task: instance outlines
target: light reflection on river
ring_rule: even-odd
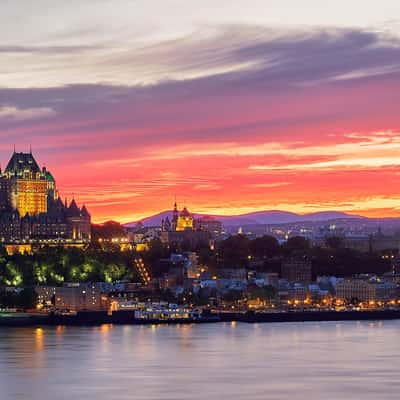
[[[216,324],[169,326],[124,326],[29,328],[0,328],[0,400],[28,399],[32,400],[97,399],[101,400],[138,399],[263,399],[325,399],[364,399],[398,399],[400,391],[400,353],[399,334],[400,322],[396,321],[379,322],[301,323],[263,324]]]

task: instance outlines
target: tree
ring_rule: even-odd
[[[124,228],[120,223],[113,221],[108,221],[98,225],[94,224],[93,223],[91,231],[92,235],[92,241],[96,242],[100,239],[110,240],[114,238],[122,238],[126,237],[126,232]]]
[[[279,248],[279,244],[276,238],[268,235],[264,235],[263,237],[257,238],[253,240],[249,243],[249,248],[252,256],[259,258],[263,258],[272,257],[278,254]]]
[[[18,306],[22,308],[23,309],[28,309],[35,308],[37,303],[37,295],[34,289],[35,288],[30,287],[29,288],[25,288],[19,293],[18,300]]]
[[[223,294],[222,299],[227,302],[232,303],[237,301],[243,298],[243,292],[239,290],[234,290],[232,289]]]
[[[250,254],[249,243],[249,239],[243,235],[236,235],[228,238],[220,243],[218,251],[224,265],[228,267],[240,268],[248,266],[248,258]]]
[[[310,241],[306,238],[302,236],[294,236],[290,238],[282,245],[282,249],[286,255],[299,255],[306,254],[310,249]]]
[[[158,260],[166,256],[166,250],[163,245],[160,239],[156,238],[152,240],[151,240],[149,244],[149,249],[144,254],[144,258],[150,262],[153,262]]]
[[[276,289],[270,285],[266,285],[268,286],[254,288],[248,293],[248,297],[251,299],[270,300],[274,298],[276,294]]]
[[[125,274],[126,271],[124,266],[120,264],[113,263],[111,264],[107,264],[104,269],[104,278],[105,282],[114,282],[121,279]]]

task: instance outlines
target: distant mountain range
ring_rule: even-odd
[[[285,211],[279,211],[271,210],[269,211],[259,211],[240,215],[226,216],[203,214],[194,213],[194,217],[210,216],[222,222],[224,226],[256,225],[259,224],[263,225],[302,222],[318,222],[341,219],[367,219],[369,218],[342,212],[332,211],[328,211],[305,214],[303,215]],[[146,226],[161,226],[161,221],[167,217],[171,220],[173,211],[168,210],[143,219],[140,221]],[[134,226],[138,221],[134,222],[128,223],[124,226]]]

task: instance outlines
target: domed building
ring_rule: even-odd
[[[198,225],[194,215],[188,210],[186,206],[180,211],[178,209],[176,202],[175,202],[172,214],[171,222],[168,217],[162,221],[161,226],[162,230],[161,235],[161,241],[164,243],[181,243],[185,242],[194,245],[201,243],[209,243],[211,239],[211,232],[203,228],[205,226]]]
[[[192,215],[185,206],[178,217],[176,227],[176,231],[194,230],[194,219]]]

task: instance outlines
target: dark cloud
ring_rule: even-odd
[[[352,72],[363,72],[367,75],[372,70],[384,72],[386,67],[392,67],[400,71],[400,42],[391,38],[384,38],[375,33],[351,30],[319,31],[310,34],[299,34],[295,36],[283,37],[242,47],[235,52],[235,58],[241,60],[251,60],[258,61],[263,67],[261,74],[265,82],[283,85],[288,84],[310,83],[310,82],[333,79]]]
[[[249,67],[243,70],[213,74],[200,78],[178,81],[164,81],[148,86],[74,85],[53,88],[21,89],[0,89],[0,107],[15,107],[19,109],[50,107],[57,114],[39,121],[0,121],[0,130],[5,136],[16,128],[26,126],[31,131],[30,135],[80,135],[84,132],[126,131],[130,129],[143,129],[143,133],[135,133],[137,139],[147,143],[189,138],[197,140],[207,139],[214,136],[232,137],[257,130],[267,132],[276,131],[301,124],[315,124],[352,114],[358,115],[370,110],[356,104],[352,109],[332,108],[313,110],[302,115],[291,114],[293,107],[284,115],[270,115],[277,102],[293,101],[304,102],[322,88],[328,92],[338,87],[351,90],[352,86],[361,87],[371,82],[376,83],[398,79],[400,75],[400,43],[393,39],[382,37],[375,33],[351,30],[318,31],[285,35],[272,35],[268,31],[244,30],[241,37],[239,27],[229,33],[224,33],[211,40],[186,39],[184,45],[180,48],[180,42],[168,43],[167,49],[161,50],[165,55],[165,62],[178,65],[182,68],[207,68],[240,63],[249,63]],[[256,114],[253,121],[224,123],[219,126],[215,116],[234,116],[242,110],[248,111],[261,102],[265,109],[265,119]],[[33,48],[15,47],[15,51],[30,51],[34,49],[45,52],[80,51],[86,48],[64,47]],[[207,128],[199,124],[208,118],[211,123]],[[181,128],[172,127],[182,122]],[[7,49],[0,47],[0,52]]]

